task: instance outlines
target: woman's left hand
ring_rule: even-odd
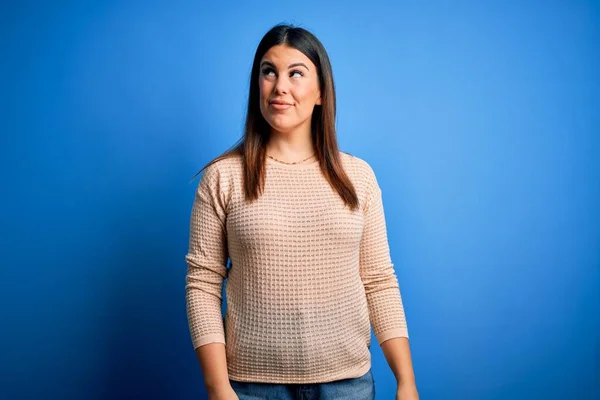
[[[418,392],[415,383],[399,383],[397,389],[396,400],[419,400]]]

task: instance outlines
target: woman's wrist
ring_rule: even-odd
[[[229,381],[225,381],[227,382],[221,382],[217,384],[208,384],[206,385],[208,393],[213,395],[216,394],[232,389],[232,387]]]

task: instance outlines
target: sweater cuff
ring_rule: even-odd
[[[407,338],[409,337],[407,328],[394,328],[381,333],[377,335],[376,335],[379,345],[380,345],[385,341],[394,338],[403,337]]]
[[[225,339],[223,334],[209,334],[202,336],[193,340],[193,344],[194,350],[195,350],[203,345],[211,343],[221,343],[225,344]]]

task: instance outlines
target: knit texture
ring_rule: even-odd
[[[362,376],[371,368],[371,326],[379,344],[392,338],[409,336],[398,281],[390,256],[381,190],[373,170],[367,162],[355,156],[340,152],[344,169],[353,183],[361,205],[358,210],[351,211],[323,177],[318,161],[307,164],[288,165],[267,158],[265,190],[258,200],[251,203],[244,202],[242,159],[238,156],[220,160],[205,169],[198,185],[191,213],[189,250],[187,255],[186,300],[188,322],[194,348],[213,342],[225,343],[229,378],[237,381],[275,383],[321,383]],[[227,301],[226,314],[222,318],[223,284]]]

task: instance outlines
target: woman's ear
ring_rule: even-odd
[[[319,91],[319,96],[316,101],[315,105],[322,105],[322,102],[320,93]]]

